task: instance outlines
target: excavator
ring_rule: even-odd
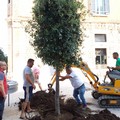
[[[107,75],[105,77],[103,83],[100,83],[99,78],[99,77],[92,72],[89,67],[85,62],[79,62],[81,63],[77,66],[72,65],[71,67],[75,67],[81,69],[86,78],[90,81],[89,82],[94,89],[92,92],[92,94],[93,98],[98,100],[98,103],[100,107],[105,108],[119,108],[120,106],[120,81],[119,79],[115,79],[115,80],[114,84],[110,84],[105,80]],[[51,79],[50,83],[48,85],[48,89],[49,91],[53,91],[55,92],[53,88],[52,87],[56,80],[56,73],[54,73],[53,77]]]

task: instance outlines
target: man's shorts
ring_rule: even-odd
[[[32,86],[26,87],[25,86],[23,87],[24,91],[24,98],[26,102],[29,102],[31,100],[33,93],[33,87]]]

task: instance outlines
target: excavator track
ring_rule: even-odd
[[[99,97],[98,102],[99,106],[103,108],[120,108],[120,96],[107,95],[103,95]]]

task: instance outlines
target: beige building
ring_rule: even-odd
[[[25,24],[24,24],[31,16],[32,0],[8,0],[8,5],[7,3],[8,9],[8,13],[7,17],[8,29],[9,38],[8,47],[8,58],[9,56],[8,63],[8,77],[11,79],[17,79],[21,78],[20,75],[22,75],[22,71],[27,62],[28,57],[29,58],[33,58],[36,59],[36,58],[33,47],[30,46],[29,41],[30,38],[28,34],[26,33],[25,32]]]
[[[88,62],[91,68],[96,69],[97,74],[99,74],[104,75],[106,70],[107,69],[105,69],[107,65],[111,66],[115,65],[115,60],[113,60],[112,55],[113,52],[117,52],[120,53],[119,49],[120,39],[120,15],[119,13],[120,9],[119,5],[120,1],[119,0],[113,1],[115,0],[84,0],[86,6],[89,11],[89,13],[84,24],[86,31],[85,30],[86,37],[83,44],[84,47],[83,52],[83,59],[87,62]]]
[[[120,37],[120,15],[119,13],[120,9],[119,4],[120,6],[120,0],[84,0],[85,5],[89,13],[86,18],[85,22],[83,23],[86,29],[85,31],[86,37],[84,38],[83,47],[82,54],[83,52],[83,60],[87,62],[91,68],[95,73],[100,75],[104,75],[106,70],[106,66],[109,65],[111,66],[115,64],[115,62],[112,57],[112,53],[116,51],[116,52],[120,53],[119,51]],[[25,23],[31,16],[31,12],[32,4],[33,6],[32,0],[8,0],[8,4],[7,5],[8,9],[7,22],[8,23],[9,43],[8,47],[9,47],[8,55],[9,57],[9,73],[8,75],[13,78],[17,78],[20,76],[20,72],[23,68],[26,63],[26,62],[29,57],[36,58],[36,56],[32,47],[30,46],[29,41],[30,37],[26,32],[25,34],[24,26],[25,28]]]
[[[1,10],[0,15],[0,49],[2,49],[2,51],[6,54],[7,54],[8,44],[7,46],[8,38],[7,25],[6,19],[7,15],[7,0],[2,1],[4,0],[0,0],[0,12]]]

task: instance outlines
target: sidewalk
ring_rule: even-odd
[[[10,94],[10,104],[8,107],[8,96],[5,103],[5,108],[3,116],[3,120],[19,120],[20,112],[18,108],[18,106],[19,98],[23,98],[23,92],[16,92],[12,94]]]

